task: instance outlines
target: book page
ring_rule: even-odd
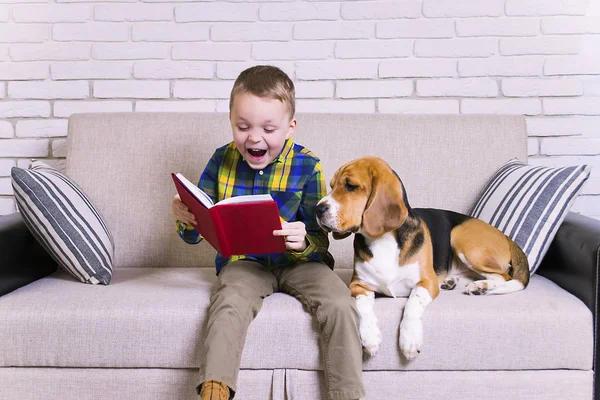
[[[185,187],[207,208],[211,208],[214,205],[211,197],[191,182],[180,173],[175,174],[180,180]]]
[[[216,205],[225,204],[251,203],[255,202],[274,201],[270,194],[262,194],[258,195],[245,195],[228,198],[218,202]]]

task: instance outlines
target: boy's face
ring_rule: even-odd
[[[250,93],[242,93],[235,96],[230,113],[230,119],[234,141],[238,150],[252,169],[263,169],[277,157],[281,151],[286,140],[291,137],[295,130],[296,120],[292,119],[285,104],[278,100],[258,97]]]

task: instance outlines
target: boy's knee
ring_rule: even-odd
[[[322,303],[321,308],[321,312],[328,315],[332,315],[341,316],[348,315],[353,316],[357,315],[355,300],[350,294],[349,290],[347,295],[337,296],[331,297]]]

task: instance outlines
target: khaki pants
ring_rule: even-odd
[[[244,343],[248,326],[260,310],[264,298],[275,292],[280,291],[294,296],[300,300],[316,318],[320,331],[320,344],[325,370],[325,381],[329,398],[334,400],[357,399],[365,395],[362,379],[362,348],[359,337],[357,308],[348,288],[338,276],[327,265],[315,262],[301,263],[291,267],[270,269],[257,262],[245,260],[240,260],[227,264],[221,271],[216,284],[213,288],[200,369],[200,383],[209,380],[217,380],[226,384],[235,391]]]

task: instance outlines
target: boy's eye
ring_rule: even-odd
[[[264,132],[268,133],[272,133],[275,132],[275,129],[270,129],[266,128],[265,127]]]
[[[346,182],[345,187],[347,191],[351,192],[357,189],[358,187],[358,185],[354,185],[349,182]]]
[[[242,126],[238,126],[238,129],[241,131],[247,131],[249,128],[250,127]]]

